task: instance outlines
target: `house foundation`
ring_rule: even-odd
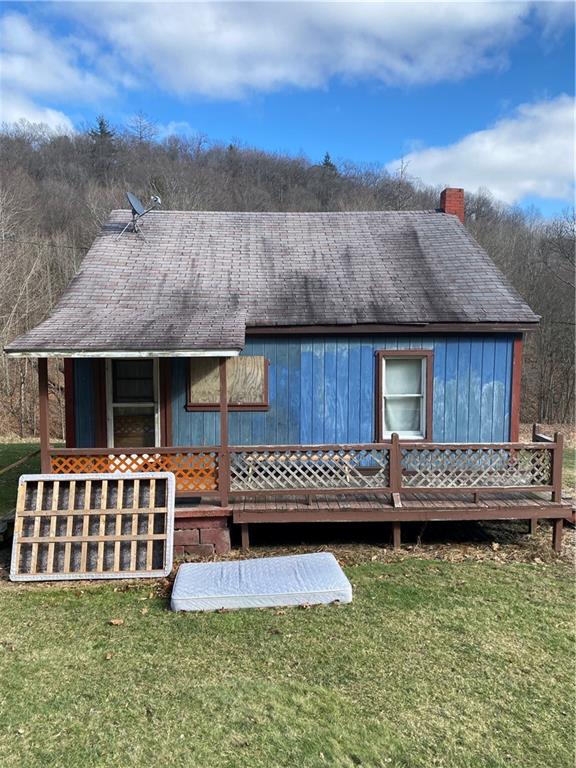
[[[174,534],[174,556],[179,558],[188,555],[207,557],[225,554],[231,550],[231,545],[229,523],[229,515],[219,507],[204,509],[200,507],[183,508],[177,506],[175,511]]]

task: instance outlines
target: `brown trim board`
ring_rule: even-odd
[[[519,442],[520,426],[520,415],[522,372],[523,338],[520,336],[514,340],[513,346],[512,367],[511,402],[510,427],[510,440],[513,442]]]
[[[275,326],[246,326],[246,336],[265,335],[308,334],[313,335],[336,334],[359,334],[370,335],[380,333],[410,334],[465,333],[517,333],[538,329],[538,323],[496,323],[492,322],[466,323],[458,323],[384,324],[342,324]]]

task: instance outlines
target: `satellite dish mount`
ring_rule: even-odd
[[[161,205],[161,198],[156,195],[151,196],[149,206],[146,208],[136,195],[128,191],[126,195],[131,208],[131,212],[132,218],[119,234],[117,239],[120,238],[131,226],[133,232],[141,235],[145,239],[138,224],[139,220],[143,218],[148,213]]]

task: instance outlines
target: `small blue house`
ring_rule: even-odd
[[[207,530],[220,552],[230,523],[275,520],[284,511],[283,521],[314,520],[312,496],[368,493],[393,511],[374,519],[397,521],[402,498],[424,491],[473,490],[477,513],[479,494],[519,487],[553,490],[553,451],[537,456],[536,469],[520,471],[519,454],[506,447],[518,443],[522,338],[539,320],[464,227],[464,191],[450,188],[442,193],[439,210],[406,212],[250,213],[151,211],[141,222],[141,231],[125,229],[131,215],[125,210],[113,211],[57,306],[45,321],[7,346],[7,354],[39,357],[40,393],[47,391],[47,359],[64,357],[66,390],[66,449],[50,449],[45,435],[42,460],[47,471],[90,471],[170,469],[189,508],[182,508],[180,547],[207,544]],[[343,519],[370,519],[368,501],[344,504]],[[185,525],[200,509],[216,526]],[[517,516],[533,517],[524,505]]]

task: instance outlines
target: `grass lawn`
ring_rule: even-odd
[[[564,448],[563,465],[563,487],[568,491],[573,494],[575,493],[576,483],[576,448]]]
[[[27,461],[12,470],[0,475],[0,518],[14,509],[16,501],[18,480],[21,474],[40,472],[40,455],[36,454]],[[39,449],[39,443],[16,443],[12,444],[0,444],[0,471],[27,455]]]
[[[353,605],[203,614],[173,614],[167,610],[167,600],[149,585],[28,586],[0,583],[0,751],[2,768],[172,767],[305,768],[310,766],[442,768],[573,768],[574,693],[573,578],[567,565],[498,564],[490,562],[451,563],[409,559],[386,564],[371,561],[346,570],[355,590]],[[124,619],[121,626],[110,625],[110,619]]]

